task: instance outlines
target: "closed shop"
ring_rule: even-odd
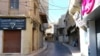
[[[21,31],[19,30],[13,30],[15,31],[11,30],[4,30],[4,34],[3,41],[4,42],[3,47],[3,53],[20,53],[21,51]]]
[[[4,31],[3,32],[3,38],[2,36],[3,40],[3,53],[21,53],[21,37],[22,39],[21,35],[21,31],[26,29],[26,19],[24,18],[18,18],[10,17],[12,18],[7,17],[9,18],[5,17],[4,18],[0,18],[0,30]]]

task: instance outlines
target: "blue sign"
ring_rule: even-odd
[[[0,30],[25,30],[26,28],[26,19],[24,18],[0,18]]]

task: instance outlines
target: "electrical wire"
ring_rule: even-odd
[[[45,9],[41,3],[40,1],[39,3],[41,6],[43,11],[45,12]],[[53,22],[48,18],[48,20],[51,24]],[[63,10],[61,9],[50,9],[53,10]],[[50,10],[49,8],[48,10]]]
[[[69,7],[62,7],[55,5],[49,3],[45,1],[43,2],[47,3],[52,6],[60,8],[61,9],[53,9],[51,8],[47,10],[64,10]],[[33,2],[31,1],[23,1],[25,2],[21,2],[18,4],[26,3],[27,4],[29,2]],[[8,4],[8,1],[0,1],[1,2],[5,2],[3,3],[7,2]],[[30,7],[33,8],[31,6],[25,5],[26,7]],[[15,3],[15,2],[14,1],[14,3]],[[40,4],[40,3],[39,2],[39,4]],[[39,7],[39,9],[40,9],[40,8]]]
[[[63,7],[56,5],[50,3],[43,0],[43,1],[51,6],[53,6],[58,8],[65,9],[69,7]]]
[[[66,10],[64,9],[68,7],[62,7],[55,5],[49,3],[45,1],[43,2],[47,3],[52,6],[60,8],[61,9],[50,9],[50,8],[47,10]],[[25,2],[21,2],[18,4],[24,5],[24,6],[29,8],[26,8],[32,10],[32,7],[26,4],[29,2],[32,2],[30,1],[23,1]],[[44,12],[45,12],[45,8],[42,7],[44,6],[40,3],[39,3],[41,6]],[[8,3],[8,1],[4,1],[0,1],[1,2],[5,3],[6,2]],[[48,17],[49,21],[52,21],[49,19]],[[39,9],[41,10],[42,9],[38,8]],[[7,12],[6,10],[5,12]]]

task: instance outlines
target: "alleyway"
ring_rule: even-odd
[[[72,56],[72,55],[68,48],[61,44],[62,43],[54,42],[48,42],[48,47],[44,52],[40,53],[37,55],[35,56]]]

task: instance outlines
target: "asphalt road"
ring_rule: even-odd
[[[40,53],[37,55],[35,56],[72,56],[71,52],[70,51],[67,47],[62,44],[58,42],[48,42],[48,46],[46,50],[45,51]]]

